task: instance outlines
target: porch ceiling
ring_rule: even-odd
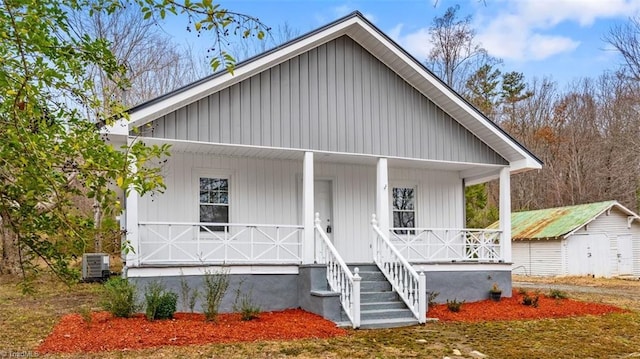
[[[306,151],[302,149],[279,148],[229,144],[223,144],[191,141],[138,137],[137,140],[142,140],[149,145],[170,144],[175,151],[236,157],[250,157],[270,159],[297,160],[302,161]],[[474,177],[482,174],[496,177],[502,166],[498,165],[414,159],[391,157],[387,157],[390,168],[409,168],[450,171],[460,172],[461,178]],[[368,165],[375,166],[380,156],[372,154],[352,154],[312,150],[315,154],[314,161],[347,164]]]

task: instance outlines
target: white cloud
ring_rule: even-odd
[[[421,28],[409,33],[403,35],[402,32],[405,24],[399,23],[386,33],[403,48],[411,54],[418,60],[422,62],[426,60],[432,47],[430,40],[430,36],[428,32],[428,28]]]
[[[430,41],[430,36],[427,28],[421,28],[416,31],[405,36],[401,38],[401,46],[402,46],[421,62],[427,59],[432,48],[433,47]]]
[[[342,17],[348,14],[354,10],[349,6],[345,4],[346,5],[335,6],[337,7],[332,8],[332,11],[336,18]]]
[[[580,42],[574,41],[568,37],[558,36],[547,36],[538,34],[534,34],[529,40],[528,47],[528,51],[534,60],[542,60],[557,54],[565,52],[571,52],[579,46]]]
[[[491,55],[505,59],[521,61],[530,60],[543,60],[558,54],[574,51],[581,43],[565,34],[558,34],[556,26],[565,23],[574,23],[582,27],[590,27],[597,19],[624,18],[640,11],[640,2],[636,0],[559,0],[555,1],[533,0],[522,0],[501,3],[502,7],[496,14],[482,14],[474,26],[478,31],[477,38]]]
[[[362,15],[368,20],[373,23],[375,24],[377,20],[377,17],[372,13],[363,13]]]
[[[564,21],[571,21],[576,22],[581,26],[591,26],[597,18],[603,18],[617,17],[621,16],[626,17],[640,10],[640,3],[636,0],[568,0],[550,1],[530,0],[517,2],[519,9],[519,13],[527,16],[528,21],[542,26],[551,27],[556,25]]]

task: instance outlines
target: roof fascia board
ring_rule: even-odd
[[[505,166],[500,166],[497,170],[494,168],[487,170],[487,168],[477,169],[472,169],[468,170],[460,171],[459,177],[465,181],[465,186],[469,186],[484,183],[499,178],[500,169]]]
[[[534,160],[529,156],[528,156],[523,159],[511,162],[510,165],[510,173],[519,173],[531,169],[541,169],[543,165],[539,162]]]
[[[288,60],[313,48],[346,34],[349,28],[357,22],[362,22],[356,17],[352,17],[288,45],[277,51],[256,59],[236,68],[233,74],[226,72],[212,78],[182,92],[177,93],[161,101],[137,110],[131,114],[130,128],[141,126],[159,117],[216,92],[240,82],[271,67]]]

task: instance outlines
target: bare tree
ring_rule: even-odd
[[[278,26],[270,31],[264,39],[253,38],[241,39],[241,41],[232,42],[229,46],[230,50],[234,53],[238,60],[244,60],[256,55],[267,51],[285,43],[299,36],[300,32],[299,30],[291,27],[286,21],[284,24]]]
[[[180,48],[160,26],[157,22],[145,20],[139,5],[134,3],[116,10],[111,14],[99,12],[90,16],[85,12],[72,13],[71,22],[78,32],[108,41],[111,49],[121,65],[126,69],[127,87],[117,86],[115,82],[95,67],[90,69],[94,79],[96,93],[108,105],[108,101],[115,101],[125,106],[130,107],[168,92],[204,76],[204,66],[198,66],[190,49]]]
[[[475,32],[471,25],[472,16],[468,16],[462,19],[458,18],[459,5],[448,8],[442,17],[435,17],[429,29],[430,39],[433,46],[426,63],[443,81],[456,90],[462,92],[466,79],[479,68],[486,64],[497,64],[498,60],[489,56],[484,48],[475,41]]]
[[[640,80],[640,19],[637,17],[631,17],[625,24],[612,27],[604,38],[604,40],[613,46],[622,56],[625,62],[625,69],[629,72],[631,77],[637,81]]]

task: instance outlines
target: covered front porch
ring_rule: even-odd
[[[173,144],[173,154],[164,170],[167,183],[167,192],[154,198],[139,199],[132,190],[126,202],[126,220],[127,238],[134,250],[127,254],[127,266],[186,264],[309,264],[322,262],[315,226],[316,213],[320,214],[321,226],[346,262],[369,262],[373,260],[373,229],[371,225],[372,213],[376,216],[377,225],[408,261],[416,263],[441,262],[510,262],[510,247],[508,222],[510,218],[509,187],[509,168],[505,166],[413,160],[282,149],[265,149],[250,147],[161,140]],[[500,178],[500,230],[464,229],[464,185],[496,178]],[[200,202],[198,196],[206,196],[199,183],[201,178],[225,178],[227,188],[207,189],[213,198]],[[201,221],[203,208],[225,209],[224,221]],[[155,139],[145,139],[147,143],[161,142]],[[411,191],[410,197],[401,191]]]
[[[350,264],[376,264],[418,319],[424,321],[429,280],[419,272],[430,272],[427,266],[446,265],[447,271],[482,272],[470,264],[501,264],[502,271],[510,261],[509,230],[464,229],[464,184],[500,177],[500,223],[509,223],[509,168],[505,166],[405,159],[323,152],[200,143],[172,140],[144,139],[149,143],[164,141],[172,144],[173,154],[166,166],[167,193],[151,199],[138,198],[133,190],[127,199],[126,218],[127,237],[133,250],[126,255],[126,265],[130,275],[168,275],[176,267],[191,273],[197,268],[236,268],[234,273],[301,274],[301,268],[322,264],[328,292],[338,293],[342,308],[354,324],[358,322],[356,310],[359,306],[358,275]],[[221,220],[202,220],[213,211]]]

